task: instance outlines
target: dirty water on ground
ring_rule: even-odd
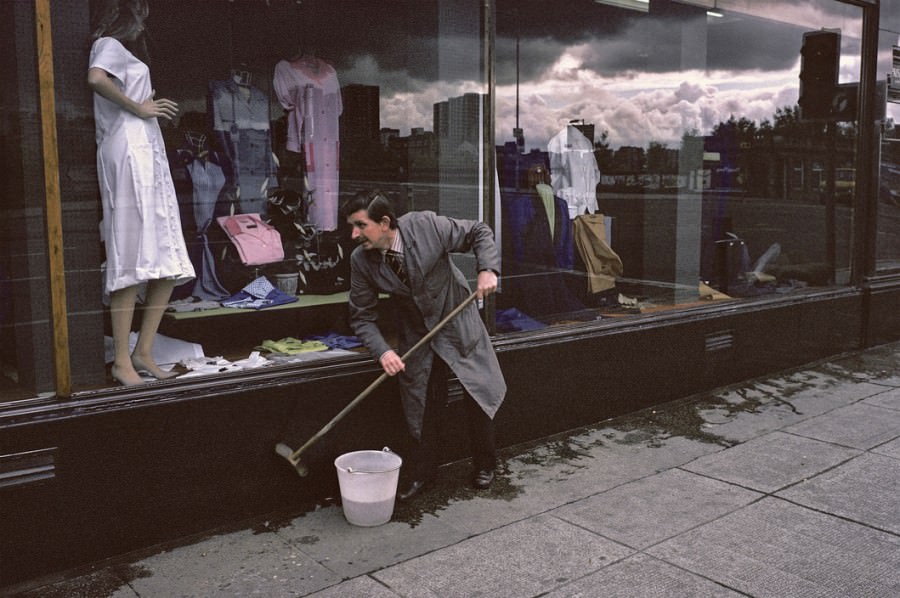
[[[806,367],[736,384],[691,396],[539,440],[500,450],[500,462],[494,483],[488,491],[478,491],[468,488],[469,465],[466,461],[443,467],[439,481],[421,496],[410,503],[397,503],[392,521],[407,523],[415,528],[427,513],[439,518],[440,512],[456,502],[478,497],[510,501],[525,492],[514,469],[521,466],[532,467],[560,466],[561,474],[574,472],[585,468],[584,460],[593,458],[592,449],[605,443],[632,446],[641,445],[652,448],[664,448],[668,439],[678,437],[728,448],[738,443],[716,433],[716,426],[732,421],[741,414],[758,413],[771,408],[784,409],[796,415],[802,415],[802,400],[795,402],[803,397],[827,392],[843,382],[860,380],[873,381],[891,375],[891,365],[897,365],[897,358],[893,354],[876,363],[854,363],[854,371],[832,363]]]

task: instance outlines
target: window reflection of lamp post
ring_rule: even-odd
[[[516,113],[515,111],[516,118],[515,127],[513,130],[513,135],[518,148],[524,148],[524,134],[523,130],[520,126],[519,117],[520,98],[519,93],[520,73],[519,69],[520,59],[520,37],[518,29],[518,9],[516,12]]]
[[[570,119],[569,124],[573,126],[577,129],[590,141],[592,146],[594,145],[594,124],[587,124],[583,118],[579,119]]]

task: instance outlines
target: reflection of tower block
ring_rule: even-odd
[[[716,282],[718,290],[724,293],[728,292],[729,285],[736,283],[749,268],[749,252],[745,242],[732,233],[727,233],[727,238],[716,241],[716,253],[715,257],[716,271]]]

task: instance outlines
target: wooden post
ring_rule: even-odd
[[[65,273],[59,174],[58,144],[56,130],[55,92],[50,11],[50,0],[35,0],[36,43],[38,56],[38,69],[42,138],[47,230],[48,238],[49,280],[51,303],[51,320],[53,339],[53,349],[57,396],[68,398],[71,394],[71,377],[66,306]]]

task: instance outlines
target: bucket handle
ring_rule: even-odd
[[[353,474],[354,473],[359,473],[363,474],[370,473],[385,473],[381,471],[375,471],[355,470],[348,466],[347,469],[347,473]],[[393,453],[393,452],[390,448],[385,446],[381,452]]]

